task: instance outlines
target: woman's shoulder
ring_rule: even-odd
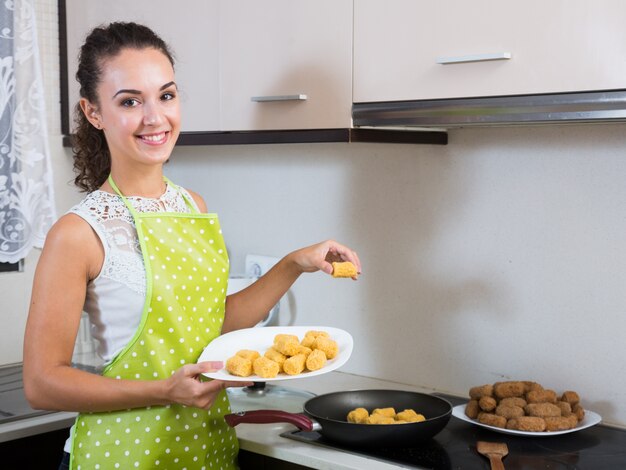
[[[200,212],[205,213],[207,212],[207,207],[205,202],[201,196],[197,193],[189,189],[185,188],[179,187],[180,190],[186,192],[192,199],[195,203],[197,207]]]
[[[52,226],[48,232],[46,238],[46,245],[50,245],[56,247],[71,249],[80,249],[94,240],[94,233],[88,222],[78,215],[74,213],[67,213],[59,218]]]

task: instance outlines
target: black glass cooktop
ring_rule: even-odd
[[[440,470],[488,470],[491,466],[486,458],[476,452],[476,441],[503,442],[507,444],[510,453],[503,460],[506,470],[609,470],[626,469],[626,431],[598,425],[577,432],[550,437],[522,437],[497,433],[451,417],[447,426],[432,439],[415,447],[396,449],[388,448],[364,449],[339,446],[329,441],[316,432],[292,431],[281,434],[281,436],[315,445],[328,447],[395,464],[402,468],[410,468]],[[456,405],[466,402],[467,400],[442,394],[436,394]]]

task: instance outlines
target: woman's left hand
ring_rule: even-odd
[[[332,262],[351,261],[356,267],[359,275],[361,272],[361,264],[357,254],[352,249],[333,240],[328,240],[317,244],[297,250],[289,255],[303,272],[314,272],[320,270],[331,275],[333,271]],[[356,279],[356,275],[353,279]]]

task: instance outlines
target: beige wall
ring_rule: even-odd
[[[169,177],[202,193],[212,211],[220,212],[234,272],[242,272],[245,253],[279,256],[295,248],[332,236],[351,244],[360,254],[365,270],[359,282],[330,279],[319,274],[305,276],[293,287],[280,320],[284,323],[331,325],[349,330],[355,337],[354,355],[342,370],[462,394],[472,385],[511,378],[537,380],[555,388],[570,387],[580,392],[589,408],[602,414],[606,422],[626,425],[626,405],[620,391],[626,389],[624,332],[626,328],[626,183],[626,124],[458,130],[450,132],[450,145],[443,147],[412,145],[345,144],[285,145],[177,148],[167,171]],[[1,276],[0,293],[10,322],[0,338],[0,358],[3,363],[21,360],[21,338],[33,261],[28,259],[26,273]],[[64,183],[71,177],[70,160],[54,132],[52,142],[60,214],[76,196]]]

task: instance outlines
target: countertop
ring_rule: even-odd
[[[477,440],[507,442],[509,449],[506,466],[512,470],[545,469],[557,470],[574,468],[600,470],[612,470],[616,468],[626,468],[626,431],[605,426],[595,426],[565,438],[545,437],[530,439],[506,436],[465,423],[452,417],[450,423],[435,439],[444,447],[451,463],[441,468],[488,469],[488,461],[470,449]],[[385,470],[415,468],[408,465],[389,463],[377,459],[285,438],[280,434],[296,430],[291,424],[241,424],[236,427],[241,449],[258,454],[316,469],[337,470]],[[334,371],[330,373],[304,379],[296,379],[278,382],[277,386],[299,391],[307,391],[318,395],[337,391],[367,389],[387,389],[434,393],[434,390]],[[69,427],[74,421],[75,413],[60,412],[37,416],[0,425],[0,442]],[[279,408],[289,411],[309,398],[300,396],[297,400],[279,399]],[[241,408],[242,402],[246,407],[251,405],[244,400],[231,399],[233,409],[260,409],[268,406]],[[449,397],[450,402],[462,402],[457,398]]]

